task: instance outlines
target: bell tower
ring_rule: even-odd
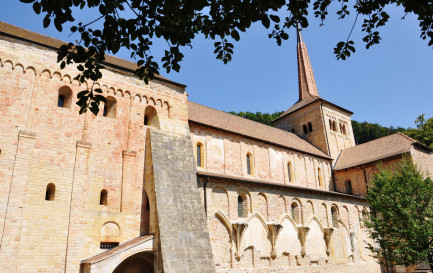
[[[355,145],[354,137],[350,118],[353,113],[348,110],[334,104],[321,98],[318,91],[312,67],[306,46],[303,39],[300,27],[298,25],[297,32],[297,57],[299,98],[297,102],[280,116],[273,121],[273,125],[278,128],[294,133],[304,138],[335,159],[337,158],[342,149],[351,147]]]

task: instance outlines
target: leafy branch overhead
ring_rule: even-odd
[[[352,28],[346,40],[338,43],[334,50],[337,59],[345,59],[355,52],[354,41],[350,39],[351,33],[357,25],[358,17],[364,18],[360,29],[366,34],[363,40],[367,48],[379,43],[381,39],[378,29],[386,24],[389,18],[384,9],[390,5],[402,6],[405,13],[413,13],[418,17],[422,39],[427,39],[429,47],[433,45],[433,12],[431,0],[414,0],[410,1],[392,0],[357,0],[349,7],[349,0],[316,0],[312,2],[308,0],[258,0],[254,1],[236,0],[192,0],[188,1],[174,0],[167,1],[157,0],[19,0],[25,3],[32,3],[35,13],[44,15],[43,24],[47,28],[52,22],[58,31],[62,31],[65,24],[73,24],[69,31],[80,36],[76,44],[69,44],[61,47],[58,52],[58,61],[62,67],[75,63],[80,72],[77,78],[82,82],[87,80],[96,81],[102,77],[101,71],[106,54],[115,54],[122,48],[126,48],[131,54],[131,58],[135,59],[138,66],[135,74],[147,82],[159,74],[160,66],[168,72],[180,70],[180,64],[184,57],[182,51],[183,47],[190,47],[193,40],[198,34],[214,41],[216,58],[226,63],[230,61],[234,52],[233,41],[240,41],[240,32],[245,32],[253,23],[260,22],[265,28],[270,29],[269,38],[275,39],[278,45],[289,38],[289,30],[298,26],[305,28],[309,26],[308,9],[312,5],[314,16],[324,23],[328,15],[328,8],[333,4],[339,6],[336,15],[339,19],[350,18],[351,12],[355,13]],[[151,51],[154,39],[164,39],[167,45],[162,59],[156,61]],[[100,102],[98,96],[92,96],[92,89],[79,100],[83,113],[89,108],[97,114],[97,109],[92,110],[92,101]],[[77,9],[94,11],[94,18],[90,18],[88,22],[74,22]]]

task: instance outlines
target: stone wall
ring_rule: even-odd
[[[72,79],[78,73],[72,66],[61,71],[56,61],[56,52],[42,47],[8,38],[0,37],[0,150],[0,267],[7,272],[77,272],[81,261],[106,250],[100,248],[100,242],[124,242],[140,235],[144,228],[143,213],[146,202],[143,191],[146,131],[148,126],[144,125],[144,115],[146,107],[150,106],[156,109],[159,127],[165,131],[187,134],[187,97],[184,91],[154,80],[148,86],[128,73],[115,70],[103,70],[103,80],[94,86],[102,88],[104,96],[111,96],[116,99],[116,115],[112,118],[102,116],[102,104],[98,116],[88,113],[79,116],[76,101],[77,92],[87,88],[87,83],[81,84]],[[66,108],[58,107],[59,88],[70,88],[72,100]],[[55,184],[54,200],[44,200],[48,183]],[[107,205],[100,205],[100,194],[103,189],[108,191]]]
[[[380,272],[379,266],[369,255],[366,244],[369,239],[360,221],[361,213],[365,208],[366,202],[360,198],[333,194],[308,192],[297,189],[272,187],[264,185],[255,186],[239,182],[211,178],[206,185],[206,192],[207,216],[212,247],[217,272],[310,272],[314,267],[314,272]],[[248,200],[247,214],[242,217],[238,216],[238,195],[246,196]],[[300,208],[300,219],[293,218],[292,206],[295,202]],[[337,212],[337,222],[333,223],[331,210],[333,206]],[[202,181],[202,186],[207,179],[203,176]],[[277,235],[273,237],[273,232],[277,229]],[[271,238],[276,238],[273,243]]]
[[[288,184],[328,190],[333,188],[332,181],[330,161],[302,153],[268,144],[232,134],[193,124],[190,124],[191,137],[193,142],[194,154],[197,155],[197,144],[202,144],[202,166],[198,170],[240,177],[251,178],[284,184]],[[251,155],[252,161],[251,167],[252,171],[250,176],[247,172],[247,168],[246,157],[248,153]],[[323,180],[323,185],[321,186],[319,180],[319,167]],[[289,182],[289,162],[292,167],[290,172],[292,177]]]
[[[151,173],[152,181],[146,181],[146,189],[152,202],[152,210],[157,212],[153,219],[155,232],[159,244],[158,248],[157,259],[162,259],[163,269],[156,260],[157,267],[156,272],[181,272],[190,273],[215,272],[207,225],[201,198],[197,186],[196,169],[189,135],[174,135],[154,129],[150,131],[150,139],[148,151],[152,155],[145,158],[152,161],[146,163],[146,180]]]

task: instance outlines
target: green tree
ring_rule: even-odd
[[[355,138],[356,144],[360,144],[376,139],[392,134],[399,132],[405,133],[407,129],[400,127],[396,128],[392,126],[388,127],[385,127],[378,124],[377,123],[359,122],[352,120],[352,125],[353,131]]]
[[[433,118],[426,120],[424,116],[426,115],[422,114],[415,121],[417,129],[408,129],[405,133],[409,136],[415,139],[421,143],[432,148],[433,148]]]
[[[271,122],[282,114],[285,111],[275,112],[273,114],[257,112],[256,113],[250,112],[242,112],[236,113],[238,112],[231,111],[229,113],[258,122],[271,126],[273,126]]]
[[[353,29],[358,26],[365,34],[363,41],[367,48],[379,43],[381,39],[378,30],[387,23],[389,16],[384,10],[389,6],[400,6],[405,14],[411,13],[417,16],[421,31],[421,39],[428,39],[428,45],[433,46],[433,12],[431,0],[386,0],[352,1],[350,5],[348,0],[258,0],[254,1],[236,0],[172,0],[168,1],[160,0],[19,0],[25,3],[32,3],[35,13],[44,15],[43,24],[46,28],[53,22],[58,31],[62,31],[64,24],[74,22],[70,30],[74,33],[78,33],[77,44],[70,43],[61,47],[58,52],[58,61],[61,67],[75,63],[80,72],[77,78],[82,82],[87,80],[96,81],[102,77],[101,71],[106,53],[115,54],[123,47],[130,51],[132,58],[136,59],[138,67],[135,73],[146,82],[160,72],[159,63],[168,73],[172,70],[179,71],[180,64],[183,59],[182,48],[191,46],[192,41],[198,34],[214,41],[216,58],[226,63],[231,60],[234,49],[233,41],[239,41],[241,32],[245,32],[253,23],[260,22],[265,28],[270,29],[269,38],[275,39],[278,45],[289,38],[289,29],[300,26],[305,29],[309,24],[308,8],[312,6],[315,16],[323,24],[328,15],[328,9],[332,3],[339,8],[335,16],[340,20],[351,16],[352,28],[347,38],[337,44],[334,50],[337,59],[345,59],[355,52],[354,41],[350,39]],[[91,89],[79,93],[78,105],[81,106],[81,113],[88,109],[97,115],[99,103],[105,98],[92,92],[101,93],[100,89]],[[151,52],[154,39],[164,39],[167,44],[164,56],[157,62]],[[81,9],[90,9],[94,11],[95,17],[86,22],[75,23],[74,14]],[[357,24],[358,20],[362,20],[362,24]]]
[[[370,207],[370,213],[368,219],[364,222],[370,231],[370,235],[375,243],[368,245],[374,256],[374,257],[381,261],[385,258],[390,262],[400,265],[410,266],[415,264],[420,261],[427,261],[433,271],[433,250],[432,246],[433,240],[433,181],[429,178],[424,178],[413,162],[409,158],[405,158],[396,170],[380,167],[379,172],[374,175],[370,185],[369,185],[366,197]]]

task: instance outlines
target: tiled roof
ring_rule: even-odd
[[[273,127],[269,126],[250,120],[214,109],[189,101],[188,106],[189,121],[195,123],[211,127],[247,137],[250,138],[284,147],[304,153],[309,154],[328,159],[330,159],[328,155],[327,155],[307,141],[292,133]]]
[[[0,35],[6,35],[11,37],[18,38],[55,50],[62,45],[68,43],[63,41],[21,28],[4,22],[0,21]],[[118,68],[122,68],[131,72],[136,71],[137,67],[136,63],[115,57],[114,56],[106,55],[104,64]],[[160,75],[155,75],[156,79],[176,85],[185,89],[185,85],[178,83],[172,81]]]
[[[413,144],[419,144],[417,141],[401,133],[398,133],[387,136],[343,150],[338,158],[334,170],[341,170],[376,161],[405,153],[410,152]]]

